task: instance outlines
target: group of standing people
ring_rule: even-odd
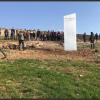
[[[24,31],[21,30],[23,33],[24,35],[25,40],[39,40],[44,41],[48,40],[53,41],[63,41],[64,37],[64,32],[56,31],[58,32],[52,31],[47,30],[49,31],[40,31],[39,29],[37,30],[33,29],[35,30],[25,30],[27,29],[23,30]],[[4,39],[6,40],[11,39],[15,39],[13,40],[18,39],[18,35],[20,31],[20,30],[14,30],[16,29],[11,29],[11,31],[10,33],[8,29],[5,29],[4,34]]]
[[[95,47],[95,42],[97,42],[100,37],[100,33],[98,36],[97,32],[95,35],[92,31],[91,34],[90,33],[89,38],[91,49],[94,49]],[[85,32],[83,35],[83,41],[86,42],[87,38],[87,36]]]
[[[27,29],[22,30],[18,29],[20,30],[16,29],[12,28],[13,29],[5,29],[4,32],[4,39],[6,40],[10,40],[8,39],[13,40],[18,40],[19,42],[19,46],[20,48],[22,44],[22,48],[24,49],[24,41],[36,40],[45,41],[60,41],[64,42],[64,32],[57,31],[57,32],[52,30],[52,31],[47,30],[49,31],[40,31],[39,29],[35,30],[36,29],[30,30],[25,30]],[[1,34],[1,30],[0,32]]]
[[[49,31],[44,31],[36,30],[38,31],[32,30],[34,31],[21,31],[17,32],[17,38],[19,41],[19,48],[21,51],[21,47],[24,51],[24,40],[34,40],[47,41],[62,41],[63,42],[64,35],[63,37],[64,33],[63,32],[59,32]]]
[[[4,34],[4,39],[6,40],[11,39],[15,39],[15,29],[11,29],[11,31],[10,33],[8,29],[5,29]]]
[[[39,28],[36,32],[36,30],[30,31],[26,30],[28,31],[24,31],[24,34],[25,40],[35,40],[46,41],[50,40],[51,41],[62,41],[64,37],[64,33],[63,32],[59,32],[58,30],[58,32],[52,31],[40,31]]]
[[[23,30],[15,30],[16,29],[12,28],[9,33],[8,29],[5,29],[4,34],[4,39],[7,39],[5,40],[10,39],[15,40],[15,39],[19,41],[19,48],[20,50],[22,46],[23,50],[24,50],[24,41],[33,40],[48,41],[59,41],[64,42],[64,32],[60,32],[59,30],[58,32],[52,31],[47,30],[49,31],[40,31],[39,29],[37,30],[33,29],[35,30],[25,30],[27,29]],[[91,46],[92,49],[96,48],[95,47],[95,41],[97,41],[100,37],[100,35],[96,34],[98,33],[94,34],[92,31],[90,35],[89,34],[89,39]],[[87,40],[87,36],[85,32],[83,35],[83,41],[86,42]]]

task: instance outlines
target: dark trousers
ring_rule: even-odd
[[[91,43],[91,49],[94,49],[95,48],[95,44],[93,43]]]
[[[19,50],[21,50],[21,47],[24,51],[24,40],[19,40]]]

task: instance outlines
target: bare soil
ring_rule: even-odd
[[[10,49],[9,48],[5,49],[6,55],[7,53],[7,58],[8,60],[23,59],[38,59],[42,60],[49,59],[64,60],[82,60],[90,62],[94,62],[97,56],[99,57],[100,55],[100,48],[99,48],[96,50],[92,50],[89,48],[81,48],[79,46],[77,51],[64,51],[63,44],[62,46],[59,42],[45,41],[26,41],[25,44],[26,47],[28,47],[32,45],[34,45],[34,49],[33,47],[32,49],[26,48],[27,49],[23,51],[19,51],[17,48],[16,50]],[[2,45],[6,46],[6,48],[8,44],[14,44],[18,45],[18,42],[16,41],[3,41],[5,42],[0,42],[0,46],[2,47]],[[82,44],[83,46],[82,42],[79,43],[78,41],[78,47],[80,43],[82,47]],[[0,55],[1,60],[3,56],[2,54],[1,54]],[[100,41],[97,43],[100,44]],[[99,58],[98,60],[100,60]]]

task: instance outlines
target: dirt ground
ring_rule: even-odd
[[[98,41],[97,46],[97,48],[92,50],[86,45],[89,45],[89,43],[86,43],[85,46],[86,46],[88,47],[84,47],[84,44],[83,42],[79,42],[77,43],[78,45],[78,50],[76,51],[64,51],[64,49],[63,44],[62,46],[59,42],[47,41],[27,41],[29,42],[25,42],[25,46],[27,47],[25,50],[23,51],[19,51],[17,48],[16,50],[10,49],[9,48],[5,49],[4,50],[7,55],[7,59],[6,57],[7,60],[22,59],[38,59],[42,60],[49,59],[64,60],[82,60],[90,62],[96,62],[96,59],[99,65],[100,63],[100,41]],[[18,42],[16,41],[11,42],[13,41],[1,41],[0,44],[1,48],[3,46],[1,45],[7,46],[9,44],[14,44],[18,45]],[[34,48],[30,49],[28,48],[29,46],[33,45],[34,45]],[[3,56],[0,52],[0,58],[2,61]],[[3,60],[5,60],[4,58]]]

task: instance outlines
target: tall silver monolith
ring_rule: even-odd
[[[64,50],[66,51],[70,51],[77,50],[76,37],[76,14],[74,13],[72,14],[71,14],[64,16]]]

